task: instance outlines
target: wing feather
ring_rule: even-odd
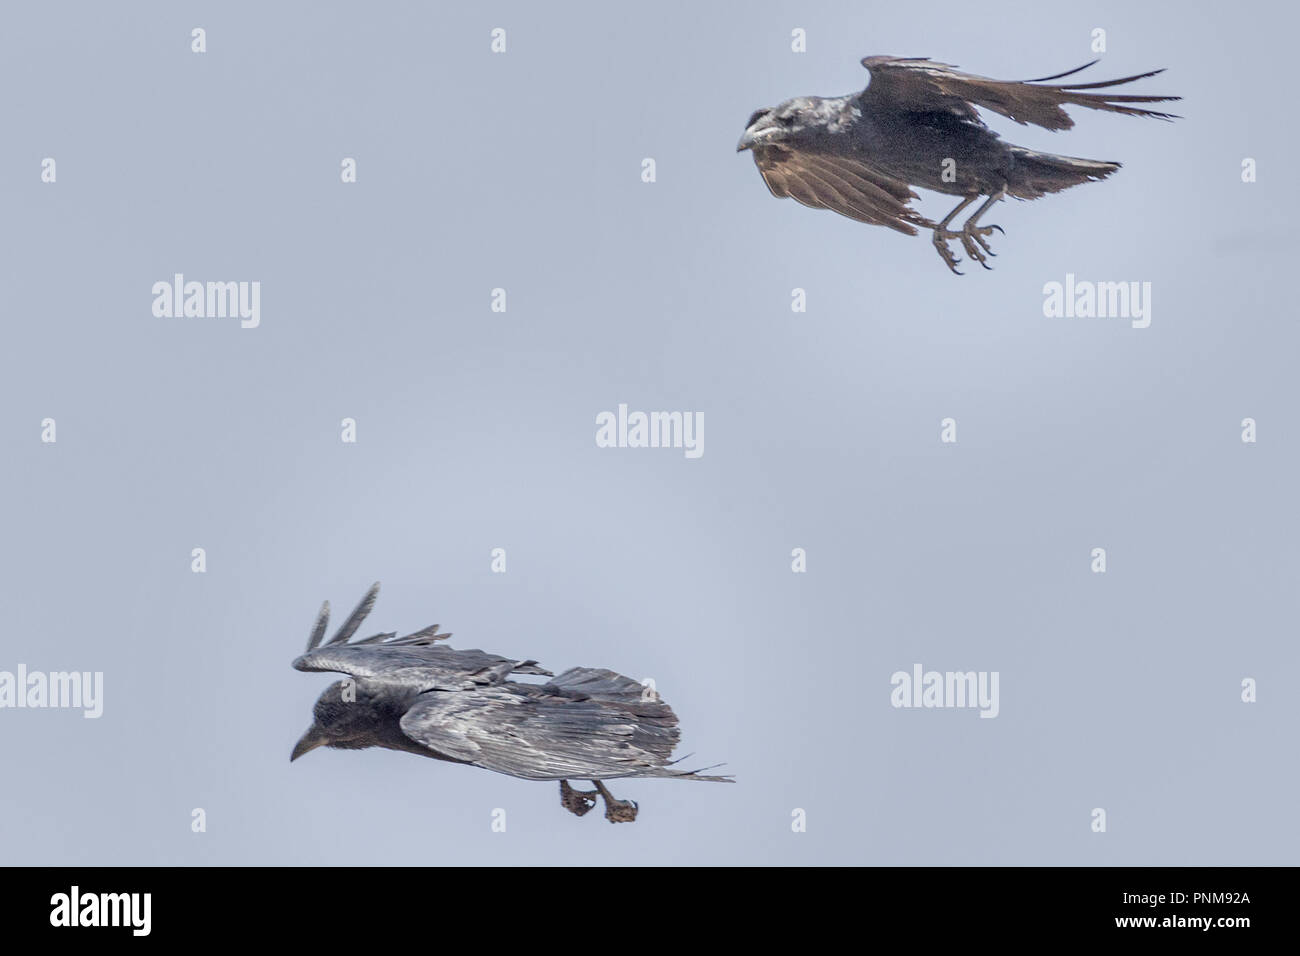
[[[475,649],[459,650],[436,644],[404,644],[398,640],[389,642],[331,645],[306,653],[293,661],[292,665],[296,670],[335,672],[428,690],[462,690],[500,683],[512,672],[550,675],[533,660],[512,660]]]
[[[872,74],[867,88],[859,97],[864,108],[949,113],[983,126],[975,107],[987,108],[1023,125],[1032,124],[1054,130],[1071,128],[1075,123],[1062,107],[1073,105],[1104,111],[1169,120],[1177,116],[1132,105],[1174,101],[1181,97],[1081,92],[1123,85],[1163,73],[1161,69],[1118,79],[1084,84],[1042,84],[1042,80],[1058,79],[1078,73],[1093,63],[1060,74],[1027,81],[1003,81],[959,71],[953,66],[923,58],[872,56],[861,62]]]
[[[604,779],[632,776],[675,776],[679,773],[665,770],[679,735],[675,713],[658,696],[645,697],[640,684],[604,669],[574,668],[547,685],[509,684],[457,693],[432,692],[421,696],[400,721],[403,732],[414,741],[441,753],[486,769],[528,779]]]
[[[350,639],[373,608],[376,601],[380,586],[379,582],[375,582],[370,588],[350,615],[340,627],[338,632],[327,642],[327,646],[335,644],[345,643]]]
[[[319,612],[310,635],[307,650],[310,651],[318,646],[325,635],[328,625],[330,614],[330,606],[328,600],[323,603]]]
[[[864,223],[886,226],[908,235],[916,235],[916,226],[933,226],[930,222],[906,204],[917,195],[903,182],[887,175],[854,158],[830,153],[788,148],[776,144],[753,148],[754,161],[770,191],[777,197],[789,197],[812,208],[827,209]]]
[[[552,675],[534,660],[513,660],[474,649],[458,650],[439,644],[451,635],[438,632],[437,624],[398,638],[395,632],[380,633],[356,641],[348,642],[375,605],[380,585],[375,583],[332,639],[319,647],[328,623],[329,605],[325,602],[314,626],[307,651],[292,662],[294,668],[303,671],[335,672],[425,690],[458,690],[499,683],[512,673]]]

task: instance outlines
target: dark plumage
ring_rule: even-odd
[[[329,602],[324,603],[310,635],[307,652],[292,662],[301,671],[332,671],[350,675],[352,680],[332,683],[315,703],[313,724],[293,748],[291,761],[320,746],[352,750],[376,746],[474,766],[531,780],[560,780],[561,804],[579,816],[591,809],[598,794],[605,799],[607,819],[617,823],[636,819],[636,803],[616,800],[600,781],[624,777],[652,777],[729,782],[732,778],[672,769],[671,753],[679,738],[676,714],[654,691],[608,669],[573,668],[542,684],[508,680],[511,675],[554,676],[532,660],[513,660],[477,650],[456,650],[438,643],[450,637],[435,625],[398,639],[394,631],[348,642],[375,604],[379,586],[376,582],[333,638],[322,644],[329,621]],[[574,791],[566,778],[592,779],[595,791]]]
[[[1104,82],[1045,84],[1078,73],[1093,63],[1053,76],[1025,81],[1000,81],[966,73],[929,59],[876,56],[862,60],[872,77],[863,92],[834,98],[800,97],[752,114],[737,149],[749,151],[772,194],[915,236],[918,227],[932,229],[934,246],[953,273],[960,274],[946,242],[959,239],[970,257],[988,269],[986,255],[993,255],[985,240],[997,226],[978,226],[979,217],[1006,195],[1027,200],[1112,174],[1121,164],[1041,153],[1004,142],[982,122],[976,107],[989,109],[1018,122],[1058,130],[1074,126],[1063,106],[1072,105],[1129,115],[1169,119],[1178,117],[1133,105],[1176,100],[1180,97],[1092,92],[1157,75],[1161,70]],[[935,224],[908,206],[915,195],[912,185],[964,198],[944,220]],[[957,232],[947,229],[952,218],[981,196],[989,197]]]

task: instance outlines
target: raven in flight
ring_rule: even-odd
[[[376,746],[474,766],[530,780],[559,780],[562,806],[581,817],[602,797],[609,822],[634,822],[638,804],[614,798],[602,781],[616,777],[658,777],[733,783],[732,777],[674,770],[669,757],[679,738],[676,715],[655,691],[608,669],[572,668],[556,677],[532,660],[517,661],[476,650],[457,650],[437,643],[449,637],[434,625],[400,638],[393,632],[349,642],[373,607],[380,587],[375,583],[332,639],[322,644],[329,621],[329,602],[325,602],[315,622],[306,652],[291,664],[297,670],[345,673],[353,679],[331,684],[315,703],[313,724],[294,746],[291,761],[320,746],[354,750]],[[545,683],[525,683],[507,679],[513,674],[554,677]],[[567,778],[590,779],[596,790],[575,790]]]
[[[933,230],[933,245],[952,272],[961,275],[947,241],[960,240],[968,255],[987,269],[986,255],[994,255],[985,239],[999,226],[978,226],[980,218],[1005,195],[1027,200],[1112,174],[1121,164],[1041,153],[1002,141],[981,119],[975,107],[990,109],[1023,125],[1031,123],[1054,131],[1075,125],[1062,106],[1073,105],[1104,111],[1170,120],[1178,117],[1131,105],[1176,100],[1180,97],[1086,92],[1125,84],[1159,74],[1159,70],[1105,82],[1045,84],[1081,72],[1097,60],[1061,74],[1024,81],[1000,81],[958,71],[955,67],[923,58],[875,56],[861,60],[870,73],[870,83],[863,92],[834,98],[801,97],[752,113],[736,151],[750,150],[763,179],[775,197],[792,197],[803,204],[915,236],[918,226]],[[962,198],[942,222],[929,221],[907,205],[916,196],[909,184]],[[957,232],[948,228],[955,216],[980,197],[989,197]]]

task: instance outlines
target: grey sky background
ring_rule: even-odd
[[[106,712],[1,710],[0,862],[23,864],[883,863],[888,864],[1295,864],[1297,511],[1295,136],[1286,70],[1300,18],[1284,5],[1239,10],[1216,4],[695,4],[663,2],[617,10],[602,4],[66,4],[6,6],[0,46],[6,137],[0,156],[0,260],[7,338],[0,352],[0,669],[104,671]],[[949,276],[928,243],[772,198],[736,142],[751,111],[798,94],[838,95],[863,86],[865,54],[927,55],[997,78],[1039,77],[1087,62],[1092,28],[1106,28],[1109,47],[1092,80],[1169,67],[1140,91],[1183,95],[1175,125],[1076,111],[1068,134],[992,123],[1020,145],[1125,164],[1110,181],[994,209],[996,271]],[[318,751],[291,766],[287,757],[328,677],[291,671],[323,598],[344,614],[374,579],[383,581],[374,631],[444,624],[458,646],[651,677],[681,718],[691,763],[727,761],[737,786],[631,780],[613,788],[643,807],[633,827],[565,814],[554,787],[384,751]],[[928,669],[1000,671],[1001,714],[891,708],[889,675],[918,661]],[[154,318],[150,286],[178,271],[195,280],[261,280],[262,326],[243,331],[236,320]],[[704,412],[705,454],[595,447],[595,415],[618,406]],[[1152,282],[1152,323],[1043,317],[1043,284],[1066,277]],[[939,420],[957,418],[959,443],[940,444]],[[920,208],[938,219],[953,203],[927,194]],[[345,156],[358,159],[359,183],[338,182]],[[495,26],[508,29],[508,54],[488,52]],[[341,418],[358,420],[358,444],[339,441]],[[1107,548],[1108,573],[1090,573],[1091,548]],[[507,288],[508,313],[489,311],[491,288]],[[58,420],[58,444],[40,443],[42,418]],[[1241,183],[1242,157],[1258,159],[1259,182]],[[190,573],[191,548],[207,549],[208,573]],[[807,548],[808,573],[790,572],[791,548]],[[1242,678],[1259,681],[1259,703],[1240,702]],[[808,53],[790,53],[792,28],[808,30]],[[508,573],[490,573],[493,547],[507,548]],[[808,313],[790,312],[791,288],[807,289]],[[1108,833],[1090,832],[1091,808],[1107,809]],[[42,158],[57,159],[58,183],[40,183]],[[194,26],[207,29],[207,54],[189,52]],[[640,182],[641,158],[656,158],[658,182]],[[1246,416],[1258,420],[1258,444],[1240,442]],[[192,808],[206,809],[208,832],[190,832]],[[791,809],[807,810],[807,833],[791,833]]]

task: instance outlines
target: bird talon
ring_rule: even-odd
[[[994,226],[979,226],[975,224],[979,214],[978,212],[966,221],[959,235],[964,247],[972,259],[976,261],[987,270],[992,271],[992,267],[987,264],[986,256],[997,256],[983,237],[991,235],[994,229],[1002,231],[1000,227]]]
[[[638,808],[634,801],[606,801],[606,818],[610,823],[633,822],[637,819]]]
[[[611,823],[632,822],[636,820],[639,808],[635,801],[629,800],[619,800],[613,796],[600,780],[593,780],[596,790],[604,800],[606,809],[605,814],[606,819]]]
[[[946,242],[955,239],[962,239],[961,234],[951,232],[942,226],[936,226],[933,232],[932,242],[938,254],[952,273],[959,276],[965,274],[955,267],[963,260],[954,255]]]
[[[578,791],[571,787],[566,780],[560,780],[561,803],[563,807],[578,816],[583,816],[593,808],[596,804],[597,791]]]

